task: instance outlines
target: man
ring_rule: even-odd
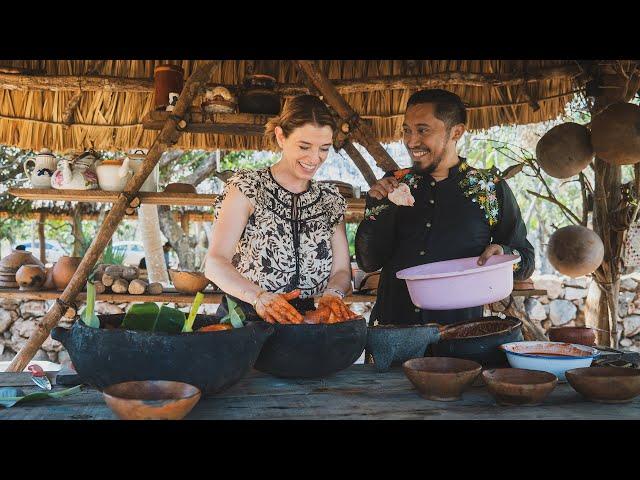
[[[527,279],[534,271],[534,250],[526,238],[527,232],[514,196],[506,182],[500,178],[496,170],[480,170],[472,168],[457,154],[456,145],[465,131],[466,111],[461,99],[453,93],[439,89],[430,89],[414,93],[408,101],[403,128],[404,142],[413,162],[412,168],[388,173],[369,190],[364,218],[358,229],[355,241],[357,263],[366,273],[382,268],[377,300],[370,318],[382,324],[421,324],[435,322],[444,325],[482,317],[482,306],[448,311],[431,311],[418,309],[412,303],[404,280],[396,279],[398,270],[422,264],[465,257],[480,256],[479,265],[483,265],[490,256],[498,254],[517,254],[522,260],[514,268],[515,279]]]

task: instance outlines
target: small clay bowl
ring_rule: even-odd
[[[551,327],[548,334],[551,342],[562,342],[574,344],[579,344],[589,346],[595,346],[596,340],[596,333],[594,329],[587,327]]]
[[[170,183],[165,187],[164,192],[173,193],[197,193],[196,187],[194,185],[186,183]]]
[[[584,396],[591,401],[602,403],[626,403],[631,401],[640,394],[640,370],[631,368],[613,367],[588,367],[569,370],[566,373],[566,378],[568,382],[576,391]]]
[[[201,392],[197,387],[186,383],[169,381],[132,381],[111,385],[103,390],[103,396],[107,405],[116,415],[119,419],[126,420],[179,420],[185,417],[200,400]]]
[[[417,389],[423,397],[430,400],[445,401],[452,401],[459,400],[463,392],[471,386],[482,370],[482,366],[478,363],[470,360],[447,357],[424,357],[409,360],[403,363],[403,369],[406,376]]]
[[[559,379],[553,374],[548,372],[515,368],[500,368],[482,371],[482,376],[489,392],[501,405],[537,405],[541,403],[545,397],[553,391]]]
[[[18,283],[20,290],[29,291],[40,290],[46,279],[46,275],[45,268],[39,265],[23,265],[16,271],[15,280]]]
[[[169,272],[172,282],[177,290],[182,293],[195,295],[196,293],[204,291],[210,282],[201,272],[195,272],[181,271],[170,269]]]

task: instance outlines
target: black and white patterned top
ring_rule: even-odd
[[[294,194],[278,184],[268,167],[257,170],[244,170],[236,172],[227,182],[222,195],[217,198],[214,207],[214,219],[218,217],[223,199],[231,185],[237,187],[252,203],[254,210],[239,241],[232,263],[243,276],[271,292],[283,293],[297,288],[301,290],[300,298],[307,298],[323,292],[327,286],[332,264],[331,238],[338,224],[343,220],[347,203],[334,185],[311,180],[309,188],[305,192]]]

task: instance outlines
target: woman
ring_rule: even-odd
[[[313,297],[320,295],[319,306],[328,308],[337,320],[353,316],[341,299],[351,290],[351,270],[344,218],[346,203],[334,185],[315,182],[312,178],[327,157],[332,144],[335,123],[328,109],[320,99],[311,95],[302,95],[289,100],[280,115],[267,123],[265,135],[268,141],[283,152],[280,160],[271,167],[258,170],[239,171],[228,180],[223,193],[216,204],[214,213],[216,220],[207,257],[205,275],[228,295],[237,300],[248,316],[256,315],[270,323],[303,323],[300,311],[313,310]],[[226,314],[226,302],[222,302],[218,314]]]

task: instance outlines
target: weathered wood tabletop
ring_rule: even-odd
[[[355,365],[328,378],[315,380],[292,380],[280,379],[254,371],[227,391],[201,400],[185,419],[234,419],[374,419],[483,420],[518,419],[527,420],[550,419],[640,419],[640,397],[627,404],[608,405],[588,402],[567,384],[559,384],[541,406],[518,407],[497,405],[484,387],[473,387],[464,394],[462,400],[451,402],[439,402],[426,400],[419,396],[402,372],[401,368],[395,368],[386,373],[376,373],[372,365]],[[36,419],[84,420],[115,419],[114,415],[105,404],[99,391],[87,387],[82,392],[65,398],[20,404],[8,409],[0,408],[0,420],[11,419],[15,420]],[[33,389],[25,388],[28,394]],[[65,388],[57,386],[53,390]]]

